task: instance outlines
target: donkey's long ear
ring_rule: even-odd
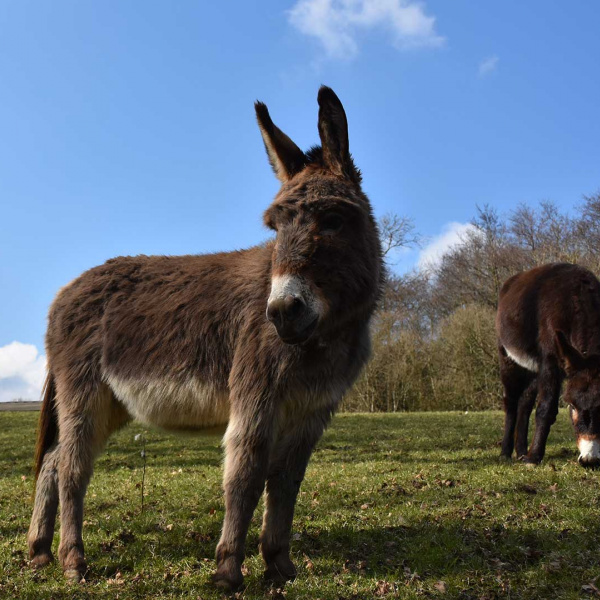
[[[585,362],[585,357],[575,348],[570,344],[564,332],[557,330],[555,332],[555,343],[560,364],[562,368],[568,376],[572,375],[583,367]]]
[[[322,147],[324,163],[333,173],[353,178],[355,171],[349,151],[348,129],[347,118],[342,103],[332,89],[322,85],[318,93],[319,115],[318,126]]]
[[[258,123],[269,159],[269,161],[277,177],[282,183],[288,180],[294,175],[302,169],[306,162],[306,156],[294,142],[274,124],[270,117],[267,107],[264,103],[256,101],[255,108]]]

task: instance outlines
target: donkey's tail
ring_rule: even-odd
[[[43,393],[43,398],[38,427],[36,448],[35,453],[35,479],[36,482],[42,467],[44,457],[49,448],[53,445],[57,438],[58,432],[58,425],[55,408],[56,392],[54,377],[49,371],[44,384]]]

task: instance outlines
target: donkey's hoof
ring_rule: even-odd
[[[289,557],[289,555],[286,551],[277,554],[267,561],[267,567],[264,574],[264,578],[275,583],[282,583],[295,579],[297,574],[296,567]]]
[[[233,557],[229,557],[218,566],[217,570],[212,579],[215,586],[225,591],[234,592],[238,590],[243,586],[244,580],[239,562]]]
[[[499,457],[499,462],[504,463],[511,463],[512,461],[512,455],[502,454]]]
[[[59,547],[59,557],[66,579],[70,582],[78,583],[86,581],[84,578],[87,571],[87,565],[84,556],[80,549],[75,547],[66,552]]]
[[[526,456],[525,456],[521,459],[526,468],[532,469],[536,467],[540,464],[541,460],[540,460]]]
[[[264,575],[265,580],[279,584],[294,580],[297,575],[297,571],[292,561],[288,558],[286,564],[282,561],[278,561],[267,566]]]
[[[30,564],[33,568],[38,569],[44,567],[53,561],[53,557],[52,553],[48,551],[49,552],[41,552],[32,557]]]
[[[226,575],[215,573],[212,579],[214,585],[218,588],[226,592],[235,592],[239,590],[243,587],[243,576],[232,578]]]
[[[78,569],[68,569],[64,571],[64,575],[68,582],[74,584],[85,583],[85,572],[86,571],[82,572]]]

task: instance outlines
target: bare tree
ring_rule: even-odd
[[[402,248],[408,248],[420,245],[421,237],[415,232],[415,228],[413,220],[407,217],[402,217],[393,213],[386,213],[379,221],[379,226],[380,236],[384,258],[389,259],[390,253],[394,250]]]
[[[478,214],[472,222],[473,228],[465,233],[461,242],[447,252],[433,271],[433,288],[432,297],[439,317],[446,317],[458,308],[470,304],[476,304],[495,308],[500,288],[506,278],[522,269],[526,261],[523,250],[512,242],[506,224],[492,208],[486,206],[478,210]]]
[[[494,315],[499,290],[507,278],[525,269],[550,262],[572,262],[583,264],[600,275],[600,192],[584,198],[584,202],[572,215],[559,209],[555,203],[545,201],[533,206],[522,204],[506,216],[487,206],[479,208],[470,228],[462,237],[434,266],[400,275],[389,272],[380,309],[373,323],[373,359],[344,404],[348,409],[373,411],[475,409],[498,407],[500,395],[494,326]],[[389,259],[396,249],[418,245],[420,240],[410,219],[388,214],[379,223],[384,254]]]

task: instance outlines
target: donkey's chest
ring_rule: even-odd
[[[293,389],[284,394],[276,412],[276,429],[284,431],[299,424],[315,417],[319,419],[327,418],[335,412],[341,401],[345,389],[343,385],[330,384],[308,389],[304,388]]]
[[[108,382],[116,397],[134,418],[144,423],[168,429],[182,429],[193,430],[213,427],[226,424],[229,418],[229,397],[228,392],[194,378],[187,379],[183,381],[123,379],[115,376],[110,376]]]

